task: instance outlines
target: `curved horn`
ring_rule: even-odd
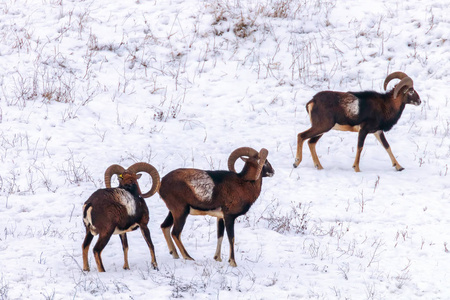
[[[105,182],[105,184],[107,188],[111,188],[111,181],[112,175],[118,175],[122,174],[125,170],[122,166],[115,164],[112,165],[106,169],[104,176]]]
[[[235,163],[238,158],[242,156],[246,156],[250,157],[255,155],[259,153],[254,149],[249,147],[241,147],[239,148],[238,148],[231,153],[228,159],[228,167],[229,171],[236,173],[237,173],[234,167]]]
[[[262,148],[259,153],[259,164],[257,172],[257,176],[255,180],[258,180],[261,174],[262,169],[266,161],[268,154],[268,150],[264,148]]]
[[[404,78],[408,77],[408,75],[402,72],[398,71],[399,72],[394,72],[388,75],[385,80],[384,83],[384,90],[388,89],[387,88],[388,83],[393,79],[397,79],[395,78],[402,80]]]
[[[396,86],[394,92],[394,98],[396,98],[401,89],[406,86],[408,89],[413,88],[413,82],[411,78],[409,77],[404,77]]]
[[[158,172],[155,167],[147,163],[143,162],[138,162],[129,167],[128,170],[129,171],[133,173],[143,172],[147,173],[151,176],[152,180],[152,185],[151,189],[147,192],[140,195],[144,198],[146,198],[150,197],[155,194],[158,189],[159,191],[160,181],[160,177]]]

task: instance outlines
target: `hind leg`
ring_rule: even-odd
[[[86,235],[84,241],[82,245],[82,249],[83,265],[83,271],[90,271],[88,260],[88,255],[89,247],[93,239],[93,236],[90,231],[86,228]]]
[[[293,166],[295,169],[301,163],[302,159],[302,152],[304,139],[302,137],[302,133],[299,133],[297,137],[297,148],[295,160]]]
[[[178,259],[179,257],[171,236],[170,232],[173,225],[173,216],[170,210],[166,218],[162,224],[161,223],[161,228],[167,244],[169,249],[169,253],[173,256],[174,259]]]
[[[187,206],[186,209],[179,215],[173,215],[173,221],[174,223],[172,231],[172,237],[175,243],[178,247],[184,259],[189,260],[194,260],[188,253],[185,248],[182,242],[180,237],[188,215],[189,213],[189,209]]]
[[[315,139],[313,140],[314,148],[317,141],[320,137],[321,137],[323,133],[331,129],[332,125],[329,129],[327,126],[325,131],[321,128],[315,128],[314,126],[309,129],[299,134],[298,133],[297,146],[297,151],[295,161],[293,165],[295,168],[299,165],[302,160],[302,154],[303,142],[306,140],[311,139]],[[310,151],[311,149],[311,143],[310,145]],[[313,151],[314,151],[315,154],[315,148]],[[314,156],[313,159],[314,161]]]
[[[151,255],[152,259],[151,263],[153,268],[156,269],[158,269],[154,247],[151,237],[150,232],[147,226],[147,224],[142,223],[138,225],[140,226],[141,232],[149,248]]]
[[[99,272],[105,272],[105,269],[103,265],[101,257],[101,253],[108,242],[114,231],[114,229],[112,229],[105,233],[100,233],[99,236],[98,240],[94,247],[93,252],[94,252],[94,256],[97,266]]]
[[[315,148],[318,141],[322,136],[323,135],[319,135],[309,139],[308,144],[312,157],[314,165],[314,167],[315,167],[319,170],[323,169],[323,168],[319,160],[318,156],[316,152],[316,148]]]

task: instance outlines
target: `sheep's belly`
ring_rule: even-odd
[[[190,214],[193,215],[207,215],[219,218],[223,218],[224,217],[222,209],[220,207],[216,209],[212,210],[205,211],[201,210],[198,210],[191,207],[190,210]]]
[[[352,125],[341,125],[336,123],[334,127],[331,129],[342,131],[360,132],[359,131],[360,129],[360,125],[350,126]]]
[[[136,223],[134,224],[127,229],[123,230],[120,229],[116,227],[114,233],[112,234],[120,234],[132,231],[137,229],[139,225]]]

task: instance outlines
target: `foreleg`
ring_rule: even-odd
[[[397,171],[401,171],[405,169],[397,162],[397,161],[391,150],[389,143],[387,141],[383,131],[380,130],[380,131],[375,132],[374,134],[377,139],[383,146],[387,152],[391,160],[392,164],[396,169]]]
[[[121,241],[124,254],[124,264],[123,269],[127,270],[131,269],[129,268],[128,259],[128,245],[126,233],[123,233],[119,235]]]
[[[225,227],[223,218],[217,218],[217,246],[214,258],[217,261],[222,261],[221,256],[221,247],[223,239],[224,231]]]

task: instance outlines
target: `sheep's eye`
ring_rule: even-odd
[[[408,95],[412,96],[413,94],[414,96],[414,90],[410,90],[409,92],[408,90]]]
[[[123,179],[123,175],[121,174],[120,174],[117,176],[121,179]]]

